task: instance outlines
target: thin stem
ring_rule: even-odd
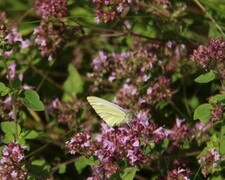
[[[199,167],[193,179],[194,180],[196,179],[199,172],[201,168],[202,167]]]
[[[17,141],[18,137],[18,129],[17,122],[18,124],[17,119],[16,103],[16,101],[17,93],[13,92],[14,93],[10,94],[11,98],[12,109],[14,124],[15,122],[15,141]],[[8,76],[10,90],[13,90],[12,79],[10,78],[10,74],[6,59],[3,56],[3,60],[4,66],[6,70],[7,78]]]
[[[60,166],[65,165],[66,165],[70,164],[74,162],[79,158],[77,157],[74,158],[69,160],[65,162],[57,164],[55,167],[53,167],[51,172],[52,174],[57,171],[60,167]]]
[[[16,100],[17,94],[13,93],[11,96],[12,100],[12,104],[13,118],[16,125],[15,128],[15,140],[19,139],[18,138],[18,129],[17,122],[18,124],[17,117],[16,102]]]
[[[224,37],[225,35],[222,29],[221,28],[210,14],[201,3],[197,0],[193,0],[199,7],[203,12],[205,12],[209,19],[214,23],[217,28],[221,33]]]
[[[182,85],[183,89],[182,87],[183,91],[184,98],[183,101],[188,114],[189,118],[191,117],[191,112],[187,101],[187,97],[186,88],[185,88],[183,80],[182,81],[183,87]]]
[[[183,117],[186,117],[179,109],[173,102],[169,100],[170,101],[168,101],[171,106]]]
[[[32,156],[38,152],[46,148],[49,144],[47,144],[43,145],[43,146],[39,148],[27,155],[26,156],[25,158],[31,157]]]

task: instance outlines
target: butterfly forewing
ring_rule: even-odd
[[[88,102],[89,102],[99,116],[110,126],[119,125],[122,123],[124,123],[126,116],[129,112],[118,106],[117,105],[103,99],[96,97],[92,96],[88,96],[90,97],[87,97]]]

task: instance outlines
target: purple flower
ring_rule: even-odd
[[[9,78],[11,79],[15,79],[16,75],[16,71],[15,73],[16,68],[16,64],[15,63],[11,63],[13,64],[10,64],[8,68],[9,68]]]
[[[19,33],[18,31],[18,27],[17,26],[13,26],[10,33],[6,36],[6,39],[9,41],[7,42],[11,44],[17,41],[23,42],[22,41],[22,37]]]
[[[153,132],[156,128],[155,124],[149,122],[147,123],[148,118],[143,113],[139,113],[139,115],[142,119],[135,118],[129,125],[129,126],[125,124],[120,127],[116,127],[114,128],[110,127],[104,123],[102,125],[101,134],[98,134],[95,138],[91,138],[89,133],[85,132],[76,134],[71,140],[66,143],[66,146],[70,151],[73,155],[76,151],[87,156],[93,155],[99,159],[100,165],[94,166],[95,170],[103,179],[108,178],[114,173],[118,172],[121,168],[121,162],[124,161],[128,162],[130,166],[137,166],[145,164],[148,162],[148,156],[144,152],[144,145],[142,144],[147,144],[152,141]],[[88,143],[88,147],[84,146]]]
[[[221,158],[219,152],[214,148],[210,148],[206,153],[199,158],[198,163],[199,163],[201,167],[201,171],[205,178],[208,174],[213,173],[214,173],[216,169],[219,170],[220,170],[219,161],[220,163]]]
[[[97,7],[96,14],[97,19],[103,21],[101,22],[108,23],[106,22],[114,20],[117,15],[122,12],[124,8],[131,4],[133,2],[130,0],[117,1],[103,0],[92,0],[92,1],[96,6]],[[99,22],[98,20],[97,22]]]
[[[146,103],[151,104],[153,104],[158,101],[163,100],[168,100],[172,98],[173,92],[170,86],[170,79],[168,79],[162,75],[158,77],[158,80],[147,89],[146,96],[144,99],[145,99]]]
[[[65,102],[61,101],[57,98],[58,99],[54,99],[52,102],[48,107],[48,108],[50,115],[51,115],[57,118],[59,123],[63,123],[64,124],[69,123],[75,120],[76,120],[77,114],[81,109],[83,104],[82,103],[82,102],[74,98],[72,101],[69,101]]]
[[[84,131],[86,132],[79,133],[72,137],[71,140],[70,140],[66,142],[66,146],[69,150],[71,154],[76,154],[74,153],[78,152],[82,154],[85,154],[86,157],[90,156],[94,153],[95,149],[96,148],[94,143],[91,141],[91,137],[89,132],[88,131]]]
[[[179,119],[177,116],[176,121],[176,122],[171,130],[170,130],[171,132],[168,137],[172,142],[172,143],[171,147],[173,148],[178,147],[180,146],[179,142],[188,137],[188,128],[186,124],[183,122],[186,120],[182,119]]]
[[[219,104],[215,105],[215,106],[211,111],[211,122],[213,123],[218,120],[222,120],[223,119],[223,115],[224,109],[222,105],[220,104]]]
[[[203,46],[205,45],[200,45],[197,50],[194,50],[192,55],[191,55],[190,59],[198,64],[203,68],[205,68],[209,70],[216,70],[221,78],[225,78],[224,64],[225,56],[225,40],[221,38],[219,39],[210,38],[209,41],[209,45]]]
[[[0,177],[3,179],[14,179],[25,180],[27,177],[27,171],[23,165],[24,157],[24,152],[25,146],[21,146],[21,145],[14,142],[10,142],[2,151],[2,156],[0,160]]]
[[[182,160],[177,160],[176,158],[173,162],[173,165],[172,170],[168,171],[166,179],[169,180],[180,180],[180,179],[184,180],[188,180],[191,178],[189,178],[191,174],[190,168],[187,167],[186,163],[182,162]]]
[[[35,37],[35,42],[39,47],[41,56],[47,56],[49,61],[50,61],[54,58],[57,53],[57,50],[63,45],[65,41],[63,37],[64,33],[65,35],[66,28],[64,22],[59,21],[57,22],[54,21],[54,22],[44,20],[44,21],[41,22],[40,26],[35,29],[33,33]]]
[[[35,0],[35,4],[37,13],[44,19],[50,17],[62,17],[66,15],[67,13],[67,9],[66,4],[67,6],[67,0],[47,0],[49,1],[43,0]]]

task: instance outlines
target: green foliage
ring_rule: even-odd
[[[34,175],[37,179],[41,179],[49,177],[50,167],[46,162],[45,160],[33,160],[27,167],[30,173],[34,174]]]
[[[207,83],[213,81],[216,77],[215,73],[211,70],[212,71],[210,71],[206,73],[201,75],[195,79],[195,82],[202,83]]]
[[[43,111],[44,109],[44,103],[43,105],[42,101],[40,101],[39,95],[33,90],[24,90],[20,93],[20,97],[23,103],[27,108],[32,109],[36,111]]]
[[[125,168],[120,174],[121,179],[124,180],[133,180],[137,171],[138,171],[138,168],[134,167],[127,167],[129,168]]]
[[[225,105],[225,94],[219,94],[212,96],[209,100],[209,102],[213,104],[220,103],[223,105]]]
[[[212,105],[205,103],[206,104],[202,104],[195,109],[194,114],[194,120],[198,120],[198,119],[203,122],[206,123],[210,120],[211,116],[210,111],[212,109]]]
[[[8,143],[15,140],[15,137],[18,133],[19,135],[21,131],[21,127],[17,124],[13,122],[5,121],[6,122],[1,122],[1,128],[2,132],[6,133],[5,134],[3,140],[4,143]]]
[[[68,140],[78,133],[89,131],[91,135],[89,143],[97,140],[102,130],[99,119],[88,104],[86,97],[92,95],[116,101],[123,109],[133,112],[135,118],[142,116],[150,123],[156,124],[147,130],[152,132],[148,139],[140,139],[140,146],[133,148],[133,141],[129,146],[121,148],[136,149],[141,148],[148,161],[139,165],[131,166],[126,153],[121,153],[122,160],[118,162],[111,156],[107,157],[111,149],[114,154],[118,153],[117,145],[121,142],[112,143],[113,139],[104,140],[105,149],[100,153],[105,161],[115,162],[115,167],[107,164],[109,169],[118,168],[109,179],[122,180],[168,178],[169,174],[177,170],[177,175],[183,175],[190,170],[188,177],[175,177],[179,179],[199,179],[223,180],[225,172],[224,160],[225,154],[225,95],[224,91],[225,83],[223,75],[225,66],[224,45],[218,42],[210,44],[209,38],[225,38],[225,2],[220,0],[168,1],[133,1],[123,6],[121,14],[116,1],[101,8],[102,4],[97,4],[91,1],[80,1],[68,0],[65,5],[68,10],[65,14],[52,12],[64,7],[51,8],[51,12],[47,12],[49,6],[34,6],[37,2],[47,3],[51,1],[2,0],[0,4],[0,117],[1,137],[0,152],[12,141],[24,146],[25,158],[15,169],[25,168],[28,172],[28,179],[85,179],[89,176],[96,174],[103,163],[97,157],[98,147],[85,147],[83,151],[74,150],[75,155],[71,155],[67,146]],[[215,168],[198,162],[199,158],[209,153],[210,149],[217,151],[220,157]],[[158,83],[160,75],[170,79],[168,88],[165,81]],[[122,128],[132,128],[132,120],[128,125],[122,124]],[[205,178],[202,170],[210,171]],[[156,128],[164,128],[164,132],[157,132]],[[138,135],[144,133],[143,129],[138,129]],[[27,39],[31,43],[25,49]],[[102,107],[97,110],[102,114]],[[115,132],[120,127],[113,127]],[[193,61],[193,53],[197,60]],[[176,121],[182,118],[186,121]],[[93,75],[95,69],[97,76]],[[1,159],[4,154],[0,153]]]
[[[67,79],[66,80],[63,85],[65,92],[64,96],[63,97],[64,100],[70,100],[72,96],[76,96],[78,94],[83,92],[83,82],[78,72],[75,67],[71,64],[69,64],[68,69],[69,75]],[[69,93],[70,95],[67,94]]]
[[[26,131],[22,131],[20,135],[22,138],[27,139],[34,139],[38,137],[38,132],[34,130],[24,130]]]
[[[225,155],[225,125],[223,124],[221,128],[220,137],[220,153],[222,156]]]
[[[10,91],[11,90],[7,87],[6,87],[4,83],[0,82],[0,92],[1,96],[3,96],[7,95]]]
[[[85,168],[89,165],[91,166],[93,165],[97,165],[99,162],[93,157],[87,158],[84,156],[79,156],[81,157],[77,158],[74,164],[76,169],[79,174],[82,173],[82,172],[84,169]]]

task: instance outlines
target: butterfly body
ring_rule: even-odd
[[[99,116],[111,127],[120,125],[124,123],[129,123],[132,119],[132,113],[131,113],[128,111],[115,104],[101,98],[93,96],[88,96],[87,99],[90,104],[94,109]]]

